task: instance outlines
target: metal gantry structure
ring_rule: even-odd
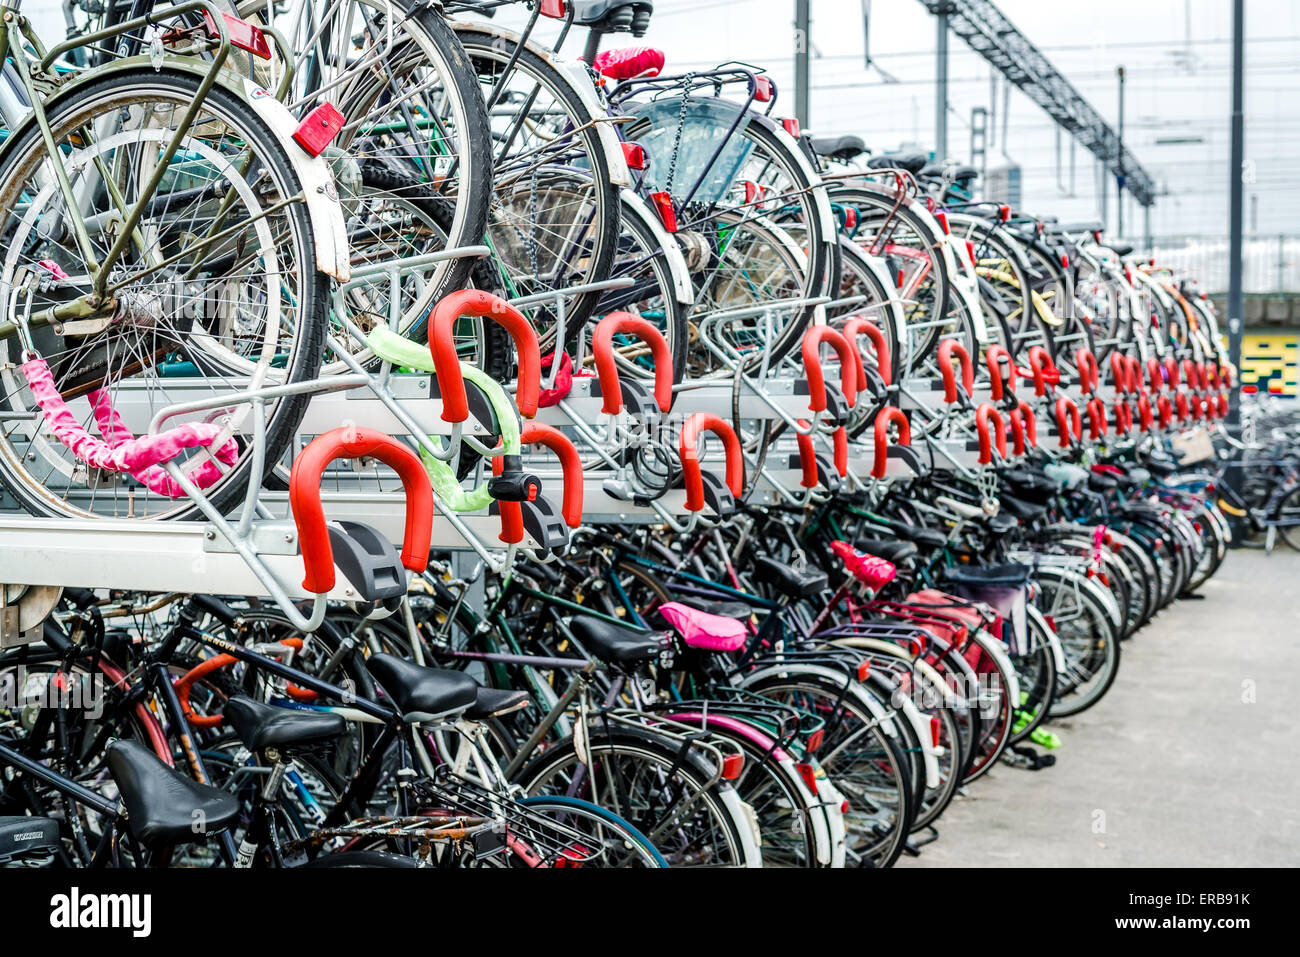
[[[1128,149],[1124,147],[1118,134],[1073,86],[990,0],[919,0],[938,19],[942,37],[949,29],[1036,103],[1064,129],[1098,158],[1115,177],[1122,190],[1127,190],[1141,206],[1150,207],[1156,198],[1156,187],[1151,177]],[[941,81],[937,109],[946,113],[946,92]],[[942,55],[938,68],[942,77],[946,70]],[[938,125],[941,131],[945,124],[941,117]],[[946,41],[941,41],[941,50],[946,48]]]

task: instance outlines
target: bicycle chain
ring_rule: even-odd
[[[664,191],[671,195],[688,108],[690,86],[695,76],[692,71],[684,75],[684,89],[675,137],[665,184]]]

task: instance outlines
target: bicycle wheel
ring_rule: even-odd
[[[643,190],[669,190],[685,206],[679,216],[679,242],[703,251],[692,269],[697,291],[695,315],[770,303],[769,319],[748,318],[721,331],[720,338],[752,366],[781,359],[799,342],[815,310],[810,306],[781,307],[781,301],[817,297],[830,293],[838,279],[829,273],[836,237],[825,235],[822,224],[830,219],[829,199],[819,177],[788,139],[755,118],[743,119],[730,140],[725,174],[718,171],[723,164],[690,163],[692,153],[703,150],[694,160],[704,160],[732,123],[737,106],[710,98],[667,97],[627,108],[637,119],[622,128],[625,139],[642,143],[654,160],[641,185]],[[716,359],[703,349],[691,354],[697,375],[718,370]],[[773,244],[793,245],[796,257],[778,252]],[[686,157],[669,184],[666,171],[677,166],[677,155]],[[684,129],[679,150],[675,139]],[[701,144],[708,137],[708,150]]]
[[[335,146],[347,153],[347,161],[336,159],[336,175],[346,203],[346,185],[337,168],[345,162],[382,167],[404,175],[401,190],[426,203],[435,201],[442,209],[439,229],[408,234],[406,256],[483,242],[493,175],[486,109],[472,76],[466,68],[466,53],[438,7],[416,0],[345,0],[324,5],[293,4],[276,12],[271,21],[287,39],[295,55],[293,81],[288,97],[299,114],[325,99],[335,103],[346,119]],[[474,261],[461,258],[433,264],[401,279],[406,299],[397,332],[422,341],[431,304],[465,284]],[[252,22],[264,22],[273,6],[265,0],[246,0],[238,7]],[[360,247],[352,262],[384,261],[381,247]]]
[[[617,250],[607,278],[631,279],[634,284],[627,288],[610,290],[601,295],[594,311],[594,318],[599,319],[614,311],[627,311],[648,320],[662,332],[672,354],[674,383],[680,381],[684,374],[690,349],[688,324],[693,302],[681,302],[674,269],[661,245],[661,235],[649,220],[651,213],[634,193],[625,189],[621,194],[620,228]],[[644,362],[650,351],[639,339],[623,342],[616,340],[614,350],[621,372],[644,378],[653,377],[653,367]]]
[[[852,207],[857,211],[858,223],[849,236],[871,254],[885,258],[890,276],[898,280],[898,293],[904,301],[908,343],[895,364],[897,378],[918,367],[938,345],[939,337],[956,298],[951,287],[950,262],[944,250],[944,238],[931,219],[915,213],[905,201],[901,204],[895,194],[862,186],[835,184],[830,189],[836,203]]]
[[[900,743],[885,731],[867,706],[852,693],[845,695],[840,685],[813,675],[793,675],[764,680],[747,687],[768,699],[820,715],[826,722],[823,743],[818,752],[818,761],[850,803],[844,818],[847,834],[847,860],[850,866],[891,867],[904,849],[915,811],[910,765]]]
[[[1117,676],[1120,662],[1120,647],[1110,617],[1101,600],[1093,592],[1091,583],[1081,576],[1063,569],[1040,567],[1035,575],[1042,592],[1038,607],[1056,630],[1066,661],[1066,668],[1059,677],[1057,695],[1049,711],[1050,717],[1063,717],[1079,713],[1096,704],[1107,692]]]
[[[320,367],[328,280],[315,267],[314,239],[294,165],[271,130],[239,96],[218,85],[208,92],[179,149],[170,157],[97,306],[90,308],[92,265],[105,259],[114,229],[156,168],[182,117],[199,95],[199,78],[166,70],[121,72],[86,85],[75,100],[55,100],[48,117],[59,152],[50,156],[34,123],[8,142],[0,178],[4,254],[0,272],[0,355],[0,412],[0,479],[31,514],[83,518],[191,518],[198,510],[160,469],[128,472],[94,466],[55,430],[28,388],[25,348],[15,328],[49,309],[85,309],[79,322],[31,323],[31,351],[47,364],[52,383],[80,429],[120,444],[122,428],[144,434],[154,415],[174,402],[210,399],[243,388],[310,379]],[[202,447],[182,451],[173,461],[221,510],[243,492],[257,456],[245,437],[261,416],[268,462],[285,450],[309,400],[299,396],[269,399],[259,411],[248,404],[220,411],[213,453]],[[81,209],[69,212],[56,180],[54,163],[62,163]],[[72,224],[85,223],[87,253]],[[193,414],[167,421],[167,426],[200,420]]]
[[[550,816],[566,829],[580,831],[590,843],[582,848],[582,867],[604,864],[614,868],[638,867],[667,868],[669,864],[649,840],[629,823],[609,810],[580,799],[562,796],[539,795],[520,799],[519,803],[534,813]],[[594,848],[603,848],[600,853],[595,853]]]
[[[522,768],[515,779],[529,795],[563,795],[572,788],[629,822],[655,846],[671,866],[741,867],[761,865],[756,841],[746,842],[742,829],[754,828],[724,799],[720,788],[708,786],[715,772],[692,754],[683,755],[680,745],[649,732],[603,725],[597,718],[581,753],[571,737],[552,745]]]
[[[468,22],[452,24],[467,54],[471,75],[477,78],[481,97],[490,100],[489,141],[483,147],[492,156],[495,170],[486,240],[493,250],[503,294],[509,299],[607,279],[619,237],[619,188],[613,181],[610,165],[595,124],[599,118],[573,85],[586,79],[572,77],[553,67],[547,55],[532,45]],[[558,347],[569,348],[602,296],[598,291],[577,295],[565,303],[565,342]],[[552,302],[524,309],[537,330],[543,355],[556,347],[557,317]]]

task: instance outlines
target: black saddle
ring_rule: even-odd
[[[886,560],[896,565],[900,564],[916,557],[920,553],[917,545],[909,541],[900,541],[872,538],[858,538],[855,543],[856,548],[866,553]]]
[[[568,0],[568,5],[573,11],[573,24],[581,26],[603,25],[608,29],[615,32],[626,32],[631,31],[634,15],[638,8],[645,8],[647,13],[653,10],[653,4],[647,0],[637,0],[633,3],[628,0]]]
[[[26,858],[45,857],[56,852],[60,846],[58,821],[45,817],[23,816],[0,816],[0,865]]]
[[[845,135],[836,137],[815,137],[811,139],[811,145],[814,152],[818,155],[847,161],[867,151],[866,143],[859,136],[853,135]]]
[[[654,659],[659,653],[665,642],[665,633],[638,628],[627,627],[590,616],[577,616],[570,621],[570,630],[586,650],[598,659],[609,664],[630,665]]]
[[[1165,478],[1177,472],[1180,467],[1171,460],[1163,456],[1151,455],[1146,462],[1146,467],[1155,475],[1161,478]]]
[[[168,767],[143,745],[131,740],[119,740],[110,744],[107,751],[107,764],[127,810],[127,821],[130,832],[144,847],[152,849],[195,840],[195,825],[201,822],[203,834],[223,831],[236,821],[240,812],[240,802],[232,793],[193,780]]]
[[[766,556],[760,556],[755,560],[754,569],[755,579],[769,585],[788,597],[795,598],[811,597],[826,588],[828,579],[826,573],[819,569],[799,569]]]
[[[947,541],[947,535],[940,531],[899,521],[890,521],[890,528],[902,538],[924,547],[937,548],[943,547]]]
[[[254,752],[270,747],[292,747],[296,745],[305,745],[340,736],[346,728],[345,718],[335,713],[292,709],[274,706],[255,701],[239,694],[227,701],[222,713],[228,719],[242,742]]]
[[[481,721],[500,716],[526,707],[532,701],[527,691],[506,690],[478,687],[476,702],[465,711],[465,717],[470,720]]]
[[[927,154],[917,153],[910,154],[889,154],[876,156],[867,161],[867,167],[875,169],[902,169],[915,175],[919,174],[929,163]]]
[[[1116,490],[1119,486],[1119,480],[1114,475],[1096,472],[1089,472],[1088,479],[1088,484],[1090,489],[1097,492],[1106,492]]]
[[[1015,516],[1005,511],[1000,511],[997,515],[990,517],[985,524],[985,526],[991,534],[999,536],[1004,535],[1019,525]]]
[[[395,704],[405,720],[412,721],[430,720],[448,716],[472,707],[477,701],[478,685],[470,676],[458,671],[421,666],[392,655],[381,653],[369,656],[366,663],[372,675]]]
[[[1047,511],[1046,506],[1033,503],[1009,494],[1002,493],[999,497],[1002,512],[1009,514],[1022,523],[1035,521],[1045,516]]]

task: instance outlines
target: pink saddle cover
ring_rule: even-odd
[[[659,613],[680,633],[688,646],[710,651],[729,652],[738,650],[744,645],[749,632],[743,623],[735,619],[712,614],[675,602],[669,602],[659,606]]]
[[[618,80],[658,76],[662,70],[665,62],[665,55],[661,50],[646,46],[634,46],[600,52],[594,58],[593,67],[600,75]]]

